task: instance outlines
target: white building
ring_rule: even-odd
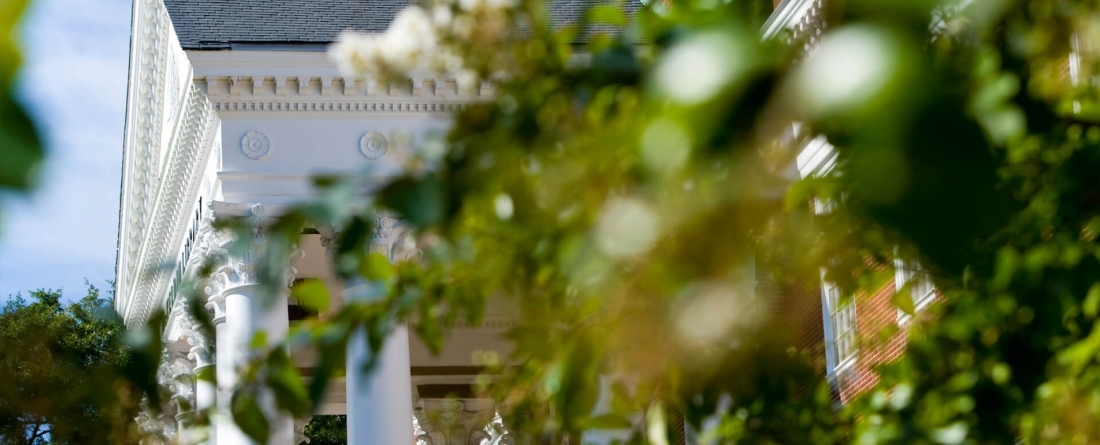
[[[266,311],[254,302],[256,285],[247,259],[232,260],[206,288],[217,331],[215,340],[197,332],[177,301],[178,286],[196,273],[196,266],[226,242],[209,229],[214,217],[248,216],[259,229],[284,206],[312,197],[311,176],[318,173],[348,174],[370,163],[383,174],[423,135],[448,128],[450,112],[492,95],[490,84],[463,85],[450,78],[417,78],[398,86],[343,77],[326,55],[326,46],[345,28],[381,33],[408,0],[134,0],[117,266],[115,307],[129,326],[143,325],[158,308],[170,314],[165,334],[166,360],[160,380],[190,407],[224,406],[252,332],[263,329],[274,339],[287,330],[293,306],[287,300]],[[414,443],[413,412],[457,410],[462,432],[421,421],[418,439],[436,445],[508,441],[507,437],[481,431],[495,417],[492,400],[465,399],[460,406],[442,404],[443,394],[461,393],[481,370],[470,361],[475,349],[509,352],[499,335],[512,323],[506,305],[492,304],[482,326],[457,326],[441,355],[432,357],[425,346],[402,329],[390,335],[379,370],[367,381],[351,372],[348,380],[336,380],[318,414],[348,414],[350,443],[388,445]],[[297,278],[320,278],[336,296],[346,290],[328,269],[322,230],[309,230],[299,241],[305,255],[292,261]],[[769,28],[795,27],[815,2],[789,0],[780,6]],[[233,445],[250,443],[233,424],[218,420],[208,444]],[[272,443],[291,444],[305,419],[283,418],[272,425]],[[596,0],[558,0],[550,4],[559,20],[574,20]],[[396,221],[382,220],[375,241],[384,248],[399,237]],[[177,433],[174,419],[144,419],[143,426],[170,435]],[[307,374],[316,363],[307,350],[294,355],[295,364]],[[220,389],[191,377],[202,370],[216,369]]]

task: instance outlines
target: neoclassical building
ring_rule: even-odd
[[[254,332],[262,329],[275,339],[304,314],[286,292],[273,308],[258,305],[255,266],[246,258],[233,258],[216,271],[205,290],[216,330],[214,337],[202,334],[181,304],[181,286],[195,278],[200,264],[211,255],[223,253],[230,240],[210,228],[216,218],[243,217],[250,221],[258,238],[280,209],[314,196],[311,178],[317,174],[347,174],[369,167],[382,181],[420,138],[449,128],[451,113],[470,103],[492,97],[492,84],[462,84],[460,80],[443,77],[415,78],[400,86],[344,77],[325,51],[343,29],[381,33],[409,0],[134,0],[118,249],[115,308],[129,326],[144,325],[158,309],[168,314],[160,382],[173,391],[178,412],[140,419],[143,428],[165,436],[181,434],[176,421],[189,409],[228,405],[228,392]],[[492,303],[481,326],[455,326],[441,355],[434,356],[403,328],[389,337],[377,372],[368,378],[351,373],[333,383],[318,414],[348,414],[350,443],[377,445],[411,444],[415,440],[434,445],[508,443],[507,433],[489,426],[498,421],[492,401],[473,398],[445,401],[445,394],[462,394],[481,370],[470,359],[475,350],[495,350],[506,356],[510,347],[500,336],[512,323],[508,305]],[[845,394],[845,376],[859,380],[854,362],[857,307],[840,308],[828,284],[810,283],[787,293],[795,296],[790,321],[805,331],[802,342],[825,344],[827,367],[823,371]],[[767,38],[782,34],[812,50],[824,26],[820,13],[822,0],[782,0],[762,32]],[[325,255],[332,232],[319,227],[303,233],[289,279],[320,279],[333,295],[355,296],[356,290],[335,279]],[[827,169],[833,154],[824,140],[812,140],[799,158],[798,173],[805,177]],[[400,256],[400,221],[383,217],[374,236],[377,249]],[[272,425],[272,444],[301,443],[303,419],[278,418]],[[233,424],[216,419],[209,443],[232,445],[251,443]],[[596,0],[557,0],[550,5],[559,21],[575,20]],[[295,365],[307,376],[317,361],[308,350],[294,353]],[[202,372],[216,372],[219,388],[193,376]],[[348,360],[360,360],[364,346],[352,344]],[[426,420],[448,418],[447,424]]]

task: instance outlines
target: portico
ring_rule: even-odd
[[[290,285],[301,279],[320,279],[334,297],[334,311],[347,299],[372,297],[363,287],[338,281],[331,270],[325,246],[333,234],[318,227],[303,233],[285,271],[286,288],[268,293],[257,280],[257,252],[230,255],[231,235],[212,229],[215,219],[242,218],[252,224],[255,249],[263,249],[265,229],[288,205],[316,196],[310,181],[315,174],[344,175],[367,170],[381,185],[418,143],[449,128],[448,113],[491,94],[490,85],[464,85],[451,78],[423,77],[398,85],[381,85],[376,80],[344,78],[318,45],[283,44],[231,51],[186,50],[178,35],[196,30],[181,30],[162,0],[135,0],[118,263],[116,309],[130,326],[143,326],[158,309],[168,315],[160,381],[175,396],[169,413],[138,419],[142,428],[160,438],[226,445],[252,443],[230,419],[232,391],[241,365],[251,357],[250,343],[257,332],[264,332],[269,346],[283,339],[291,325]],[[436,357],[401,324],[388,336],[377,368],[369,377],[353,371],[333,380],[316,414],[348,414],[350,444],[476,444],[507,441],[492,399],[445,399],[448,394],[462,395],[481,370],[472,360],[475,351],[492,350],[503,356],[509,347],[499,336],[511,322],[506,304],[491,307],[482,326],[454,326],[445,350]],[[269,442],[284,445],[301,443],[303,420],[276,413],[271,397],[259,400],[271,423]],[[214,332],[204,332],[186,309],[187,284],[200,282]],[[378,220],[374,243],[377,250],[391,252],[402,233],[396,218]],[[317,363],[312,350],[290,350],[294,364],[307,378]],[[359,335],[349,346],[347,370],[360,368],[368,350]],[[216,406],[208,431],[194,430],[189,423],[189,412]],[[198,276],[201,265],[215,258],[219,259],[211,277]],[[173,274],[160,271],[162,264],[177,264]],[[216,375],[217,385],[199,377],[205,373]]]

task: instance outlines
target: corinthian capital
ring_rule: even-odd
[[[316,227],[320,235],[320,243],[325,249],[326,256],[331,257],[335,256],[338,248],[338,244],[340,235],[343,231],[343,227],[338,224],[318,224]]]
[[[495,424],[500,419],[493,402],[487,399],[420,399],[421,408],[414,410],[414,437],[418,444],[435,445],[490,445],[499,442],[506,432]]]
[[[192,315],[188,307],[188,299],[184,298],[177,301],[173,310],[177,321],[180,327],[180,337],[186,341],[190,347],[187,358],[195,362],[196,368],[213,364],[211,356],[211,343],[210,333],[204,332],[201,326]]]
[[[224,230],[213,231],[209,238],[209,256],[215,261],[212,275],[207,281],[206,293],[213,298],[228,288],[260,283],[259,269],[257,261],[270,253],[266,233],[278,218],[272,216],[268,208],[261,204],[246,205],[242,204],[212,203],[211,208],[214,212],[216,218],[238,218],[246,223],[252,239],[238,239],[239,232]],[[297,272],[289,263],[293,257],[303,255],[303,251],[291,244],[281,278],[287,286],[291,285]],[[237,242],[247,243],[248,248],[242,250],[233,245]]]
[[[418,248],[412,229],[402,220],[393,216],[383,214],[375,215],[375,227],[371,247],[373,251],[384,253],[391,262],[400,262],[419,257],[422,253]]]
[[[169,390],[172,395],[171,399],[177,409],[177,414],[190,411],[194,405],[193,365],[183,353],[167,350],[162,353],[162,359],[157,373],[158,383]]]

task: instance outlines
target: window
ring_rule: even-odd
[[[895,281],[897,292],[901,293],[905,291],[907,286],[910,297],[912,300],[914,311],[918,311],[934,299],[935,295],[935,288],[932,280],[928,273],[923,270],[919,262],[909,262],[897,259],[895,261]],[[899,309],[899,321],[904,322],[908,320],[909,315]]]
[[[826,341],[831,343],[828,348],[834,357],[830,364],[831,371],[835,372],[847,366],[856,355],[857,347],[856,324],[856,308],[852,301],[845,302],[841,301],[839,288],[828,282],[823,282],[823,292],[825,308],[829,315],[829,320],[825,320],[832,335],[827,335]]]

